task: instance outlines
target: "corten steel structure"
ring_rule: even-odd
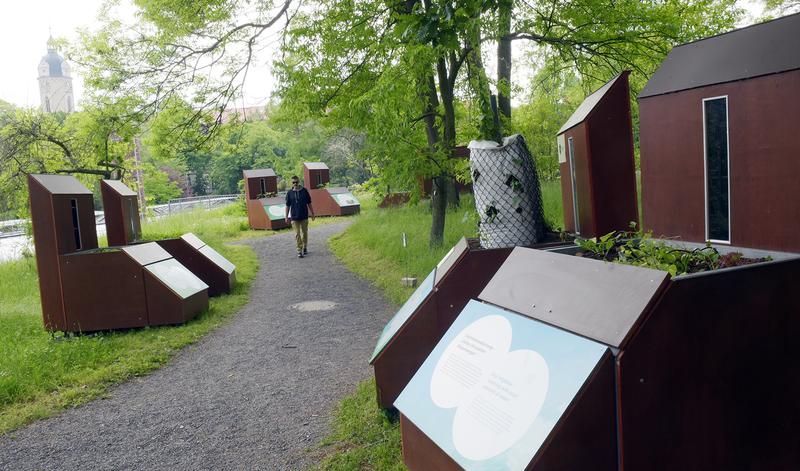
[[[317,189],[323,187],[329,183],[330,179],[330,171],[326,164],[322,162],[304,162],[303,167],[304,186],[309,190]]]
[[[276,194],[277,194],[277,176],[273,169],[263,169],[243,170],[246,200],[253,200]]]
[[[347,188],[342,187],[324,188],[329,182],[329,170],[326,164],[319,162],[304,162],[303,166],[304,178],[304,184],[311,197],[314,210],[316,216],[337,216],[357,214],[360,210],[360,203],[352,195]]]
[[[571,256],[575,248],[546,251],[516,247],[479,296],[481,300],[608,347],[575,396],[562,398],[569,403],[539,447],[530,451],[529,469],[660,471],[683,469],[798,469],[800,465],[800,411],[796,399],[800,393],[800,377],[791,373],[800,351],[800,299],[792,293],[800,270],[800,255],[772,252],[773,261],[674,277],[665,272]],[[461,467],[405,415],[401,415],[404,460],[411,470],[449,470]],[[741,249],[747,256],[764,256]]]
[[[176,239],[166,239],[155,242],[209,286],[208,295],[213,296],[229,293],[235,283],[235,266],[212,248],[208,246],[193,234],[188,233]],[[139,219],[137,195],[119,180],[101,180],[101,187],[104,203],[105,218],[110,246],[128,245],[140,239],[141,233]]]
[[[141,267],[146,295],[147,315],[147,325],[155,326],[160,325],[171,325],[184,323],[208,308],[209,303],[208,286],[199,278],[155,242],[123,247],[122,251]]]
[[[137,193],[132,190],[119,180],[101,180],[101,191],[108,243],[109,246],[119,246],[133,243],[141,238],[141,227]]]
[[[586,237],[600,236],[616,230],[628,230],[631,222],[638,222],[638,212],[628,76],[631,71],[624,71],[586,98],[557,133],[565,230]]]
[[[127,247],[98,248],[92,193],[73,177],[54,175],[29,175],[29,183],[34,239],[40,276],[40,288],[45,328],[50,331],[83,332],[138,327],[182,322],[208,307],[207,286],[154,243]]]
[[[268,207],[265,204],[265,200],[277,194],[277,177],[275,173],[272,169],[243,170],[245,191],[245,198],[247,207],[249,224],[252,229],[278,229],[289,226],[283,221],[273,220],[267,212]]]
[[[462,238],[439,263],[432,274],[433,278],[432,289],[418,297],[413,296],[408,302],[419,303],[414,306],[403,306],[395,318],[387,326],[388,330],[394,322],[402,322],[390,331],[385,330],[370,361],[375,373],[377,401],[382,408],[392,409],[396,399],[470,299],[476,298],[503,263],[511,252],[512,248],[483,249],[478,239]],[[537,245],[541,248],[563,246],[567,243],[558,242]],[[385,340],[384,335],[390,335]]]
[[[74,177],[58,175],[29,175],[28,180],[34,241],[39,279],[41,302],[45,329],[52,331],[66,331],[68,323],[64,311],[62,289],[61,255],[97,248],[98,244],[95,224],[93,194]]]
[[[206,284],[208,285],[208,296],[214,296],[230,293],[236,281],[235,266],[228,260],[192,233],[186,233],[179,238],[173,239],[158,240],[156,243]]]
[[[270,198],[263,198],[259,200],[262,206],[265,219],[264,225],[266,226],[266,229],[276,230],[288,227],[291,225],[285,221],[285,210],[286,206],[285,201],[285,197],[272,197]]]
[[[710,240],[739,246],[796,252],[800,251],[797,222],[800,217],[800,140],[797,135],[800,125],[800,13],[676,47],[670,53],[639,95],[643,226],[658,235],[699,242]]]

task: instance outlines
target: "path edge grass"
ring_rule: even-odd
[[[54,416],[67,409],[80,406],[95,399],[107,397],[110,388],[133,378],[149,374],[165,365],[184,348],[197,342],[232,318],[250,300],[250,290],[259,268],[259,261],[255,250],[243,242],[248,239],[275,235],[275,231],[250,231],[246,221],[235,207],[219,211],[222,215],[234,216],[232,220],[236,222],[221,239],[208,233],[206,241],[236,265],[237,282],[230,294],[209,299],[209,308],[187,323],[176,326],[150,327],[77,336],[53,335],[48,341],[57,348],[59,342],[120,342],[119,356],[113,361],[97,365],[93,368],[85,367],[60,378],[55,388],[45,388],[20,401],[4,405],[0,410],[0,437],[7,434],[13,436],[14,430],[41,419]],[[153,233],[145,233],[146,238],[155,239],[170,237],[157,230]],[[176,234],[190,232],[194,228],[172,227]],[[50,335],[42,329],[37,335],[45,336]],[[38,283],[34,294],[39,295]]]

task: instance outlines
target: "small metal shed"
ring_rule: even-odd
[[[245,193],[245,199],[248,215],[249,224],[252,229],[276,229],[276,224],[272,222],[272,219],[266,211],[265,200],[274,200],[277,193],[277,176],[272,169],[243,170]],[[285,227],[284,223],[281,227]]]
[[[262,198],[273,195],[277,193],[277,176],[273,169],[269,168],[265,169],[259,169],[243,170],[245,193],[247,200]]]
[[[103,205],[103,209],[105,217],[106,231],[109,246],[119,246],[133,243],[141,238],[141,225],[137,193],[132,190],[122,182],[118,180],[104,180],[100,182]]]
[[[653,231],[655,235],[695,242],[713,241],[743,247],[800,252],[797,222],[800,218],[800,158],[800,140],[798,136],[800,120],[800,13],[674,47],[639,95],[643,227]]]
[[[638,222],[638,210],[628,76],[631,71],[624,71],[586,98],[557,133],[557,139],[561,180],[565,230],[589,238],[603,235],[616,230],[628,230],[631,222]]]
[[[32,224],[44,324],[46,329],[52,331],[66,331],[67,323],[63,306],[62,283],[63,275],[61,271],[60,255],[98,248],[94,214],[94,205],[92,192],[72,176],[58,175],[38,175],[30,174],[28,180]]]
[[[328,184],[330,180],[330,172],[328,166],[322,162],[304,162],[303,167],[304,186],[310,190],[322,187]]]

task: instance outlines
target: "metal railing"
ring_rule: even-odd
[[[208,195],[191,197],[174,199],[165,204],[152,206],[148,206],[148,210],[153,212],[156,217],[201,208],[209,209],[231,203],[243,196],[239,194],[230,194],[228,195]]]
[[[28,220],[17,219],[13,220],[0,221],[0,238],[13,237],[25,234],[25,226]]]

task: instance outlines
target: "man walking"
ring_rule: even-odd
[[[287,192],[286,197],[285,219],[287,223],[291,220],[291,224],[295,232],[298,255],[299,258],[303,258],[307,253],[308,231],[308,218],[310,213],[312,219],[315,218],[310,195],[307,189],[299,185],[299,178],[292,175],[291,180],[292,188]]]

